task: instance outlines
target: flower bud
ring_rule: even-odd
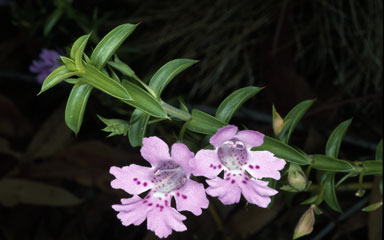
[[[307,185],[307,180],[305,175],[300,166],[296,164],[291,163],[289,168],[288,171],[288,181],[291,186],[299,191],[304,191]]]
[[[295,228],[294,233],[293,239],[296,239],[309,234],[313,231],[313,227],[315,222],[314,208],[316,207],[313,203],[310,207],[301,217]]]
[[[280,115],[278,113],[275,109],[274,105],[273,108],[273,129],[275,136],[278,136],[281,132],[284,126],[284,122]]]

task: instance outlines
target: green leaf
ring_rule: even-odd
[[[313,155],[313,160],[312,167],[318,170],[326,171],[339,172],[347,172],[354,171],[355,169],[354,165],[347,161],[334,158],[323,155]]]
[[[101,71],[95,67],[91,64],[85,64],[84,68],[86,72],[84,73],[79,73],[81,80],[90,85],[116,98],[123,100],[132,100],[131,96],[124,86],[118,82],[114,80],[106,74]]]
[[[284,121],[284,122],[288,122],[283,128],[279,136],[279,138],[282,142],[287,143],[288,143],[289,139],[295,128],[305,113],[314,102],[316,100],[305,100],[298,104],[285,116]]]
[[[363,164],[364,171],[364,175],[382,175],[383,173],[383,161],[379,160],[370,160],[368,161],[364,161]]]
[[[159,98],[163,90],[176,75],[183,71],[197,62],[199,62],[197,60],[187,59],[176,59],[170,61],[161,67],[152,77],[149,83],[149,87],[154,91],[155,95]]]
[[[50,73],[44,81],[41,88],[40,93],[39,91],[38,95],[51,88],[59,83],[64,80],[73,76],[77,74],[77,72],[73,72],[69,70],[66,66],[61,66],[57,68],[51,73]]]
[[[106,137],[109,137],[117,135],[122,135],[126,136],[128,132],[129,128],[129,124],[127,121],[120,119],[108,119],[97,115],[98,118],[105,124],[106,124],[106,127],[103,129],[102,130],[106,132],[110,132],[110,134]]]
[[[226,123],[206,113],[196,109],[193,109],[191,113],[192,117],[189,121],[187,127],[190,130],[199,133],[212,135],[216,133],[218,129],[223,127],[227,124]]]
[[[381,202],[378,202],[371,204],[366,207],[362,209],[362,211],[367,212],[371,212],[376,210],[382,206],[383,205],[383,201],[379,201]]]
[[[76,66],[75,61],[69,58],[64,56],[60,56],[60,58],[63,64],[64,65],[71,71],[77,71],[77,67]]]
[[[321,185],[325,185],[324,194],[323,192],[323,197],[325,201],[331,209],[338,212],[342,212],[342,210],[338,201],[337,198],[335,187],[335,173],[331,172],[327,172],[323,174],[321,183],[323,184]]]
[[[121,61],[116,57],[115,56],[114,62],[110,61],[107,64],[119,71],[123,74],[129,77],[133,78],[143,86],[152,96],[156,97],[156,95],[154,92],[148,85],[138,78],[134,72],[128,65]]]
[[[76,53],[78,53],[80,48],[84,45],[84,41],[86,43],[88,41],[89,37],[92,34],[87,34],[78,38],[73,44],[71,48],[70,54],[70,58],[74,60],[75,60],[76,56]]]
[[[350,119],[339,124],[333,131],[328,139],[326,146],[326,155],[333,158],[337,158],[339,153],[341,142],[346,132],[350,125],[352,120]],[[337,197],[335,187],[335,173],[328,172],[323,174],[322,184],[325,185],[324,193],[323,197],[328,206],[335,211],[340,212],[342,211],[339,203]]]
[[[377,147],[376,154],[376,160],[383,160],[383,139],[381,139]]]
[[[65,111],[65,121],[68,127],[77,135],[81,127],[85,109],[87,104],[88,99],[90,95],[92,88],[93,87],[87,84],[75,84],[72,89],[69,97],[67,103]]]
[[[7,206],[14,206],[18,204],[29,204],[47,206],[72,206],[80,204],[83,201],[68,191],[64,189],[55,186],[42,183],[34,181],[24,179],[10,178],[2,178],[0,181],[0,204]]]
[[[304,205],[311,204],[312,204],[318,201],[319,196],[317,195],[313,195],[315,196],[312,196],[309,198],[301,202],[300,204]]]
[[[262,88],[251,86],[248,87],[245,87],[237,90],[232,93],[222,101],[222,102],[219,106],[216,112],[216,118],[217,118],[227,123],[230,121],[234,113],[249,99],[254,96],[264,88]]]
[[[267,136],[264,136],[264,142],[261,146],[252,148],[252,150],[265,150],[269,151],[273,153],[278,157],[283,159],[289,162],[292,162],[301,165],[306,165],[310,163],[310,161],[306,155],[304,153],[300,152],[294,148],[278,140]]]
[[[134,147],[140,146],[142,145],[142,141],[145,135],[147,126],[148,125],[148,121],[150,117],[148,114],[144,113],[140,110],[139,109],[135,109],[132,114],[131,119],[131,123],[132,123],[129,129],[128,135],[131,146]]]
[[[328,139],[326,146],[326,155],[330,157],[337,158],[338,156],[339,151],[341,143],[342,140],[344,136],[352,121],[352,119],[349,119],[339,124],[333,131]]]
[[[83,58],[84,50],[88,41],[90,34],[86,35],[85,35],[79,39],[80,43],[77,47],[76,51],[74,54],[74,58],[76,66],[78,70],[83,70]],[[72,50],[71,48],[71,52],[72,54]]]
[[[141,88],[129,81],[123,79],[123,85],[125,88],[130,94],[132,98],[132,100],[128,101],[123,101],[126,103],[136,108],[137,108],[150,115],[159,118],[167,118],[167,114],[164,110],[160,103],[160,102],[147,92]]]
[[[62,8],[58,8],[50,15],[45,23],[43,32],[44,34],[44,36],[48,36],[49,32],[51,31],[54,26],[58,21],[60,19],[64,12]]]
[[[134,71],[126,64],[116,57],[115,56],[114,61],[108,61],[108,65],[109,65],[119,71],[123,74],[129,77],[133,77],[132,78],[136,76]]]
[[[125,40],[134,30],[137,26],[137,24],[133,25],[134,24],[122,24],[115,28],[106,35],[97,45],[92,54],[90,58],[92,63],[99,69],[103,68],[107,62]]]
[[[179,102],[179,108],[184,111],[189,113],[189,110],[184,101],[181,97],[178,98]]]

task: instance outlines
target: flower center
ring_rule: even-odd
[[[183,169],[176,163],[172,161],[164,161],[154,172],[154,176],[152,180],[153,183],[155,183],[155,189],[160,192],[163,193],[167,193],[175,189],[177,189],[181,187],[185,184],[186,180],[187,179]]]
[[[223,143],[218,149],[218,154],[219,158],[223,164],[224,165],[230,170],[241,170],[242,165],[246,164],[247,158],[247,150],[244,143],[235,138],[232,139]]]

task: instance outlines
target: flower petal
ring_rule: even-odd
[[[268,151],[249,151],[248,154],[249,154],[248,159],[246,165],[243,166],[254,178],[259,179],[266,177],[272,178],[278,180],[280,179],[280,173],[279,171],[283,169],[286,163],[283,159],[278,158],[274,156],[274,154]]]
[[[181,143],[176,143],[172,145],[171,153],[171,157],[174,162],[180,165],[183,169],[186,175],[189,176],[191,173],[192,168],[191,168],[189,163],[194,156],[194,153],[190,151],[186,145]]]
[[[233,182],[234,179],[224,180],[219,177],[217,177],[211,180],[206,180],[209,186],[206,190],[207,194],[212,195],[210,196],[218,197],[221,202],[226,205],[237,203],[240,201],[241,194],[241,190],[236,182]]]
[[[153,175],[153,169],[146,167],[139,166],[139,165],[132,164],[123,168],[115,167],[111,167],[110,172],[112,174],[117,178],[111,182],[111,186],[116,189],[122,189],[131,194],[139,194],[146,191],[152,187],[153,183],[151,182]]]
[[[160,138],[156,137],[149,137],[143,139],[143,145],[140,151],[143,158],[150,162],[153,167],[157,166],[159,161],[163,161],[170,160],[169,149],[168,145],[162,140]]]
[[[140,225],[146,219],[148,211],[152,208],[143,204],[143,199],[136,195],[131,198],[127,199],[122,199],[122,204],[117,204],[112,206],[113,209],[119,212],[117,216],[121,221],[124,226],[127,226],[131,224],[138,225]]]
[[[174,230],[179,232],[187,230],[186,226],[181,222],[187,218],[173,208],[169,207],[164,207],[163,209],[155,208],[147,214],[147,228],[152,231],[160,238],[165,238],[169,236],[172,232]]]
[[[267,186],[267,182],[262,181],[254,179],[250,179],[248,180],[243,180],[239,185],[241,189],[242,194],[243,194],[245,199],[250,203],[255,204],[261,207],[266,208],[269,204],[271,201],[270,196],[272,196],[278,193],[277,191]]]
[[[238,129],[237,127],[232,125],[228,125],[228,126],[222,128],[217,131],[216,134],[211,137],[209,141],[211,145],[215,146],[217,148],[224,142],[229,140],[233,138],[236,134]]]
[[[178,190],[174,190],[174,195],[176,202],[176,207],[179,212],[185,210],[189,211],[198,216],[202,213],[202,208],[206,209],[210,203],[206,197],[205,189],[203,184],[195,182],[195,181],[188,179],[183,187]]]
[[[249,130],[242,130],[237,133],[235,137],[241,141],[245,144],[247,148],[250,148],[262,145],[264,140],[264,134],[261,133],[257,131]]]
[[[190,166],[192,167],[192,174],[196,176],[204,176],[208,178],[213,178],[215,177],[223,170],[224,166],[219,159],[218,154],[216,150],[201,150],[196,153],[195,159],[194,157],[190,162]]]

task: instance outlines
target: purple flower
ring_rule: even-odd
[[[29,69],[31,72],[36,73],[38,74],[37,79],[40,84],[42,84],[47,76],[54,70],[58,67],[60,66],[60,64],[57,60],[59,59],[59,53],[56,51],[43,48],[41,53],[39,57],[40,57],[40,60],[34,60],[30,66]]]
[[[277,194],[276,190],[272,189],[267,186],[268,182],[259,179],[266,178],[280,179],[280,171],[284,167],[286,162],[282,159],[276,158],[270,151],[250,151],[252,147],[259,146],[263,144],[264,135],[256,131],[248,130],[238,131],[238,127],[230,125],[220,129],[210,139],[210,143],[216,148],[213,150],[200,150],[190,164],[194,167],[193,175],[198,176],[204,176],[210,179],[207,182],[209,186],[206,191],[210,195],[218,198],[224,204],[231,204],[239,202],[242,193],[248,202],[266,208],[270,202],[270,196]],[[224,170],[223,178],[217,176]]]
[[[173,144],[170,156],[168,145],[163,141],[157,137],[143,138],[143,146],[141,149],[141,154],[151,165],[151,167],[145,167],[133,164],[122,168],[115,167],[111,167],[110,172],[117,178],[111,182],[111,186],[116,189],[122,189],[129,193],[135,195],[131,198],[121,200],[121,204],[113,205],[113,209],[119,212],[117,216],[125,226],[132,224],[139,225],[147,218],[147,228],[155,232],[158,237],[165,238],[171,234],[172,230],[179,231],[184,231],[188,228],[181,222],[187,218],[178,212],[185,210],[189,211],[196,215],[202,214],[202,208],[207,208],[209,203],[205,191],[203,184],[194,181],[189,178],[192,170],[189,165],[189,161],[195,156],[186,145],[179,143]],[[136,195],[149,190],[148,194],[143,199]],[[175,198],[176,208],[171,207],[171,202],[173,196]]]

